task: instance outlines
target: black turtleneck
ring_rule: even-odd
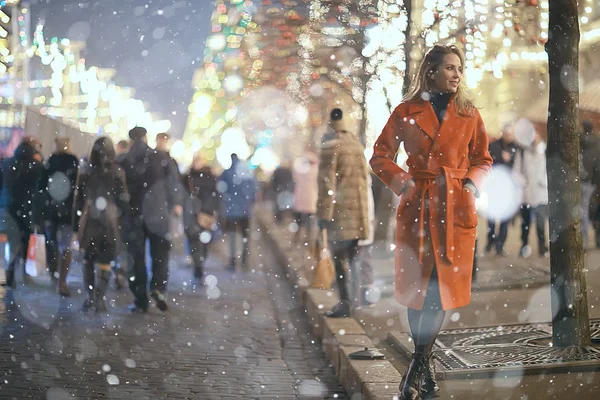
[[[432,106],[440,124],[443,122],[444,115],[448,106],[451,94],[449,93],[435,93],[431,92],[430,95],[430,102]]]

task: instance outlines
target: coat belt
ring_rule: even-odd
[[[445,238],[443,245],[445,256],[450,263],[453,263],[454,249],[454,192],[452,182],[453,179],[464,179],[468,171],[467,169],[456,169],[443,167],[438,170],[411,170],[410,173],[413,178],[417,182],[417,186],[421,186],[420,224],[419,245],[419,263],[423,263],[424,241],[425,202],[427,195],[430,204],[436,204],[436,196],[438,202],[441,201],[445,208],[444,216],[445,228],[445,235],[441,235],[440,239]],[[440,189],[445,185],[445,192]],[[443,181],[437,178],[443,178]]]

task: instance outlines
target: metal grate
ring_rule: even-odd
[[[517,325],[505,327],[479,328],[441,331],[434,350],[437,360],[448,370],[466,370],[493,369],[505,367],[521,367],[562,363],[574,363],[594,361],[600,362],[600,348],[590,347],[571,349],[555,348],[551,346],[551,325]],[[593,339],[600,340],[600,319],[591,321],[590,327]]]

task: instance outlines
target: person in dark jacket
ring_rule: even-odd
[[[122,162],[127,155],[127,153],[129,150],[130,145],[129,141],[125,140],[121,140],[116,144],[115,148],[116,152],[116,162],[118,163]]]
[[[229,263],[227,269],[231,272],[235,272],[237,253],[236,246],[239,238],[238,233],[241,235],[243,247],[241,257],[242,269],[247,270],[250,249],[249,244],[250,222],[253,207],[256,200],[257,192],[257,183],[252,172],[244,162],[240,161],[239,157],[235,153],[231,155],[231,164],[230,168],[226,169],[219,178],[220,190],[222,197],[221,209],[224,220],[225,231],[229,242]]]
[[[66,297],[71,295],[66,281],[71,261],[71,243],[73,235],[72,224],[72,218],[74,192],[79,166],[79,160],[71,152],[71,147],[69,138],[57,137],[55,141],[56,150],[46,163],[40,186],[43,192],[45,229],[46,237],[46,248],[47,264],[53,284],[56,285],[58,280],[58,289],[59,294]]]
[[[129,196],[123,172],[115,162],[115,154],[113,142],[108,137],[102,137],[95,142],[91,151],[89,164],[83,167],[78,177],[73,208],[73,229],[77,231],[81,249],[84,255],[83,269],[85,290],[88,296],[83,305],[82,310],[87,311],[94,307],[97,312],[106,312],[107,308],[104,299],[111,272],[111,263],[116,257],[120,243],[120,235],[122,219],[128,210]],[[98,266],[97,279],[95,279],[95,262]]]
[[[204,274],[204,264],[207,258],[208,252],[208,247],[212,237],[216,221],[216,216],[220,203],[220,199],[217,190],[217,179],[204,159],[200,154],[196,154],[189,172],[183,178],[183,183],[190,195],[186,201],[184,209],[184,226],[186,235],[188,239],[190,250],[194,265],[194,277],[196,285],[201,284]]]
[[[504,168],[512,171],[518,147],[514,140],[514,126],[511,124],[506,124],[503,128],[501,139],[495,141],[489,145],[489,152],[493,159],[493,170],[499,168]],[[490,252],[494,246],[497,256],[504,256],[504,246],[506,241],[508,230],[508,225],[511,217],[501,220],[498,233],[496,233],[496,219],[488,219],[488,236],[485,251]]]
[[[581,226],[584,249],[591,247],[589,241],[590,217],[588,213],[592,197],[596,187],[593,180],[595,165],[600,157],[600,136],[598,132],[594,132],[594,128],[591,121],[583,121],[583,130],[580,135],[580,165],[581,213],[582,215]],[[598,236],[598,230],[595,230],[596,236],[595,241],[596,247],[600,244]],[[596,225],[592,224],[593,228]]]
[[[32,139],[26,136],[16,149],[13,156],[2,163],[0,202],[0,230],[5,234],[10,246],[10,255],[6,273],[6,286],[15,287],[15,274],[17,266],[21,262],[24,268],[30,236],[40,224],[40,203],[39,188],[44,166],[35,159],[36,150],[32,145]],[[24,270],[24,283],[29,283],[31,279]]]
[[[280,166],[273,172],[272,181],[272,187],[275,197],[275,219],[278,224],[283,223],[285,215],[293,213],[294,199],[294,183],[292,170],[288,162],[282,162]]]
[[[127,285],[127,278],[126,274],[127,268],[127,251],[124,245],[120,247],[121,253],[117,257],[113,269],[115,273],[114,276],[115,286],[118,291]],[[130,145],[130,141],[126,140],[121,140],[115,145],[116,159],[115,157],[116,163],[120,165],[125,159],[129,150]],[[124,241],[126,235],[122,232],[121,236]]]
[[[160,152],[166,153],[172,165],[172,167],[177,173],[179,176],[179,166],[177,162],[170,154],[170,150],[169,145],[171,137],[168,133],[160,133],[156,135],[156,150]]]
[[[150,294],[160,310],[166,311],[168,307],[165,294],[168,280],[168,261],[170,246],[169,218],[172,211],[178,216],[182,215],[184,190],[179,181],[178,174],[166,153],[151,149],[146,142],[146,128],[136,127],[128,132],[133,144],[124,160],[120,164],[125,173],[130,195],[130,211],[127,223],[127,244],[132,263],[129,267],[130,275],[129,284],[135,298],[131,311],[147,312],[149,301],[147,291],[147,271],[145,263],[145,242],[149,239],[152,264],[152,279],[150,285]]]

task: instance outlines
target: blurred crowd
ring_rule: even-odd
[[[130,140],[114,143],[107,137],[98,138],[89,154],[80,159],[73,154],[69,139],[56,137],[54,154],[43,161],[39,142],[33,137],[25,137],[11,158],[1,161],[0,239],[7,244],[6,285],[14,288],[19,275],[24,285],[32,282],[25,268],[32,235],[43,234],[45,238],[45,267],[56,290],[62,296],[70,296],[67,280],[74,247],[79,249],[82,260],[86,299],[82,309],[106,311],[105,294],[112,275],[117,289],[129,286],[134,298],[131,310],[146,312],[152,298],[160,310],[167,310],[166,292],[169,274],[168,262],[173,240],[173,224],[182,223],[193,272],[190,281],[196,287],[202,287],[205,265],[211,244],[221,237],[227,242],[228,260],[226,267],[228,271],[248,270],[251,217],[255,201],[271,203],[275,223],[292,232],[295,245],[317,260],[319,248],[326,244],[330,249],[335,267],[335,277],[342,301],[330,311],[331,316],[348,316],[354,308],[373,304],[377,298],[371,261],[375,233],[379,225],[386,226],[394,217],[391,212],[376,215],[377,207],[391,210],[398,199],[384,199],[379,195],[354,127],[340,109],[334,109],[330,114],[329,130],[318,143],[308,143],[294,160],[283,161],[270,175],[258,168],[253,170],[235,154],[231,154],[231,166],[223,171],[211,166],[201,153],[196,154],[189,169],[184,174],[169,153],[170,136],[164,133],[157,135],[155,149],[148,147],[145,128],[137,127],[129,132]],[[490,143],[489,150],[494,162],[490,185],[494,185],[494,175],[508,174],[518,190],[518,204],[513,211],[497,215],[487,212],[488,230],[485,252],[504,257],[509,224],[519,222],[521,229],[519,257],[529,257],[535,250],[530,244],[530,229],[535,221],[538,256],[548,257],[548,187],[546,169],[546,143],[537,132],[527,143],[515,139],[515,124],[505,124],[500,139]],[[600,137],[586,120],[581,133],[581,200],[583,241],[585,248],[600,246]],[[149,277],[147,259],[151,260]]]
[[[501,138],[489,144],[489,151],[494,161],[490,183],[497,182],[498,175],[506,175],[515,182],[516,189],[503,194],[499,201],[506,203],[510,195],[518,200],[516,212],[505,212],[498,216],[491,212],[488,221],[488,233],[485,248],[486,253],[495,252],[496,256],[504,257],[509,224],[520,223],[521,231],[519,257],[529,257],[534,253],[534,247],[530,245],[530,228],[534,222],[537,240],[537,254],[541,257],[548,257],[549,238],[546,230],[548,218],[548,185],[546,151],[546,143],[538,132],[534,132],[530,140],[515,140],[515,124],[509,123],[503,127]],[[600,248],[600,135],[594,131],[592,123],[584,120],[580,134],[580,153],[581,219],[582,237],[584,249]],[[594,241],[590,238],[594,230]]]
[[[105,295],[113,272],[117,288],[128,285],[134,297],[131,312],[148,312],[151,297],[161,311],[168,310],[166,294],[169,272],[169,255],[172,245],[174,223],[182,222],[193,265],[191,285],[201,287],[209,247],[224,231],[231,251],[227,268],[233,272],[238,264],[244,269],[248,268],[248,238],[251,213],[257,196],[258,186],[253,173],[235,154],[231,155],[231,166],[221,173],[211,168],[201,153],[196,154],[189,170],[181,175],[177,163],[168,153],[169,134],[161,133],[156,138],[156,149],[147,145],[147,130],[137,126],[129,132],[129,140],[115,144],[107,137],[102,137],[94,142],[91,152],[80,160],[74,155],[68,138],[56,137],[54,153],[46,160],[42,159],[40,143],[33,137],[25,137],[10,158],[1,163],[0,220],[0,240],[4,241],[6,278],[5,287],[14,288],[19,278],[24,286],[33,282],[28,270],[28,261],[37,261],[48,272],[53,286],[61,296],[71,296],[67,281],[73,249],[77,248],[82,257],[84,287],[87,297],[81,308],[85,311],[93,309],[99,312],[106,312]],[[45,258],[42,263],[36,255],[35,238],[42,234]],[[151,275],[146,264],[146,244],[148,244]],[[238,241],[242,243],[241,255],[237,250]]]

